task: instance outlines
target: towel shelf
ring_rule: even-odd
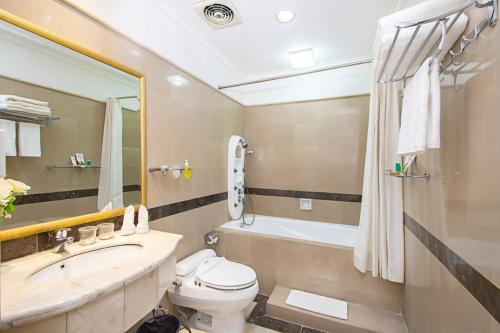
[[[100,166],[92,166],[80,165],[76,166],[70,165],[60,166],[53,164],[49,165],[47,165],[47,169],[51,170],[54,169],[99,169],[102,167]]]
[[[410,178],[423,179],[430,180],[431,176],[430,174],[426,173],[425,173],[422,175],[411,174],[402,172],[397,172],[390,170],[386,170],[385,175],[400,178]]]
[[[389,83],[401,81],[405,81],[413,76],[415,71],[421,66],[414,66],[417,60],[423,61],[431,56],[437,57],[443,51],[447,35],[464,11],[468,8],[474,6],[477,8],[490,8],[490,15],[475,27],[472,32],[466,35],[462,36],[459,45],[458,51],[453,49],[449,50],[441,63],[441,72],[444,72],[465,49],[472,41],[476,40],[481,32],[487,27],[496,25],[498,18],[498,0],[480,1],[482,0],[469,0],[460,6],[448,11],[432,17],[416,21],[400,23],[395,26],[396,30],[394,37],[378,79],[377,83]],[[413,29],[413,33],[404,48],[396,63],[395,69],[388,73],[388,63],[394,53],[393,50],[401,48],[396,46],[401,33],[405,29]],[[432,28],[421,44],[417,46],[413,45],[417,35],[421,31],[422,25],[433,24]],[[427,54],[423,57],[422,51],[428,49],[428,45],[439,26],[441,29],[441,38],[430,49]],[[404,61],[411,47],[418,48],[418,50],[408,63]],[[407,63],[407,66],[400,71],[402,63]]]
[[[59,116],[49,115],[43,115],[26,112],[9,110],[5,109],[0,109],[0,119],[4,119],[19,122],[32,123],[48,127],[53,127],[56,121],[63,118]]]

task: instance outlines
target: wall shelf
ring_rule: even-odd
[[[431,176],[430,174],[426,173],[422,174],[424,175],[419,175],[401,172],[397,172],[392,170],[386,170],[385,175],[400,178],[410,178],[423,179],[430,180]]]
[[[70,165],[60,166],[53,164],[49,165],[47,165],[47,169],[51,170],[56,169],[99,169],[102,167],[100,166],[92,166],[80,165],[76,166]]]
[[[0,109],[0,119],[9,120],[19,122],[32,123],[48,127],[52,127],[56,124],[54,122],[63,118],[59,116],[48,115],[44,115],[26,112],[9,110],[5,109]]]

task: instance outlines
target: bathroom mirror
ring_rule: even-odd
[[[144,129],[144,75],[64,39],[13,15],[0,11],[0,137],[0,176],[25,183],[32,188],[24,195],[17,196],[14,202],[15,211],[10,218],[2,218],[0,224],[0,241],[61,227],[89,222],[120,215],[125,206],[145,204]]]

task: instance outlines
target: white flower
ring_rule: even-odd
[[[12,192],[18,194],[16,193],[23,194],[27,194],[27,190],[28,192],[31,188],[31,187],[22,182],[16,180],[10,179],[5,180],[13,187]]]
[[[4,204],[5,203],[9,201],[9,198],[12,194],[12,192],[14,188],[8,181],[3,178],[0,178],[0,203]]]

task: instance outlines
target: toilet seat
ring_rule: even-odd
[[[205,260],[198,268],[195,275],[195,284],[221,290],[235,290],[248,288],[256,283],[256,274],[253,269],[245,265],[229,261],[223,257],[214,257]]]

